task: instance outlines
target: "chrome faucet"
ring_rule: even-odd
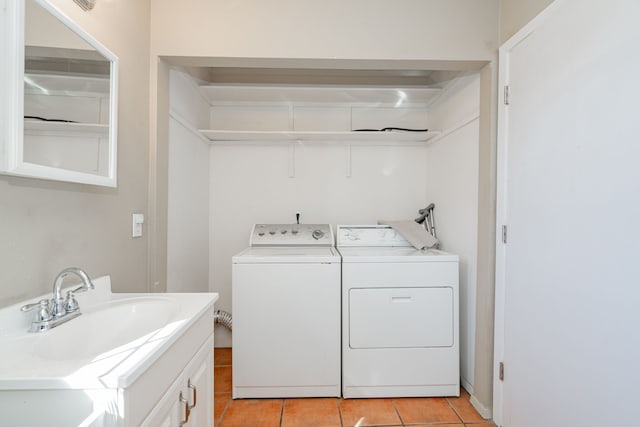
[[[38,308],[36,315],[32,323],[30,331],[35,332],[44,331],[55,327],[80,315],[80,308],[74,295],[79,292],[83,292],[92,289],[96,289],[88,275],[81,268],[71,267],[63,270],[56,276],[53,286],[53,295],[52,299],[44,299],[36,303],[26,305],[21,307],[21,311],[25,312]],[[68,290],[66,294],[66,299],[62,297],[62,282],[69,274],[75,274],[83,281],[82,285],[72,290]]]
[[[74,297],[74,293],[83,292],[95,288],[89,277],[81,268],[71,267],[65,269],[59,273],[54,281],[53,290],[53,295],[51,313],[52,317],[56,318],[79,309]],[[83,284],[75,289],[67,292],[67,301],[64,300],[61,295],[61,286],[64,278],[70,274],[74,274],[81,278]]]

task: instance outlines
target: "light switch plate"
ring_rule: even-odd
[[[142,226],[144,222],[144,215],[139,213],[136,213],[132,214],[132,237],[141,237],[143,234],[142,230]]]

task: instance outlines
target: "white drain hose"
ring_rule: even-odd
[[[223,310],[217,310],[214,315],[214,323],[219,324],[220,324],[225,327],[231,331],[232,331],[232,314]]]

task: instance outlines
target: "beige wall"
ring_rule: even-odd
[[[471,400],[476,409],[485,417],[492,417],[493,381],[494,308],[495,282],[495,244],[496,194],[496,139],[497,71],[497,67],[494,63],[482,68],[480,75],[480,110],[478,188],[478,210],[477,263],[476,321],[474,383],[474,393]]]
[[[145,291],[147,287],[147,237],[131,239],[131,212],[147,212],[148,160],[148,102],[149,0],[132,1],[122,0],[99,1],[93,11],[83,12],[74,2],[67,0],[53,0],[54,4],[75,21],[88,30],[120,59],[118,158],[118,188],[114,189],[0,175],[0,306],[48,292],[55,276],[64,267],[77,266],[85,269],[92,276],[111,274],[114,288],[118,291]]]
[[[230,1],[226,0],[153,0],[152,5],[152,51],[160,55],[179,56],[267,58],[393,59],[441,59],[491,60],[497,46],[498,0],[349,0],[273,0],[269,1],[255,0]]]
[[[500,42],[501,44],[507,40],[532,19],[547,6],[553,2],[553,0],[501,0],[500,13]]]

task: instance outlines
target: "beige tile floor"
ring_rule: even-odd
[[[214,383],[214,426],[219,427],[333,427],[374,426],[449,427],[496,427],[493,423],[482,418],[470,404],[468,393],[462,388],[460,397],[448,398],[343,399],[339,398],[269,399],[231,399],[231,349],[216,348],[215,352]]]

